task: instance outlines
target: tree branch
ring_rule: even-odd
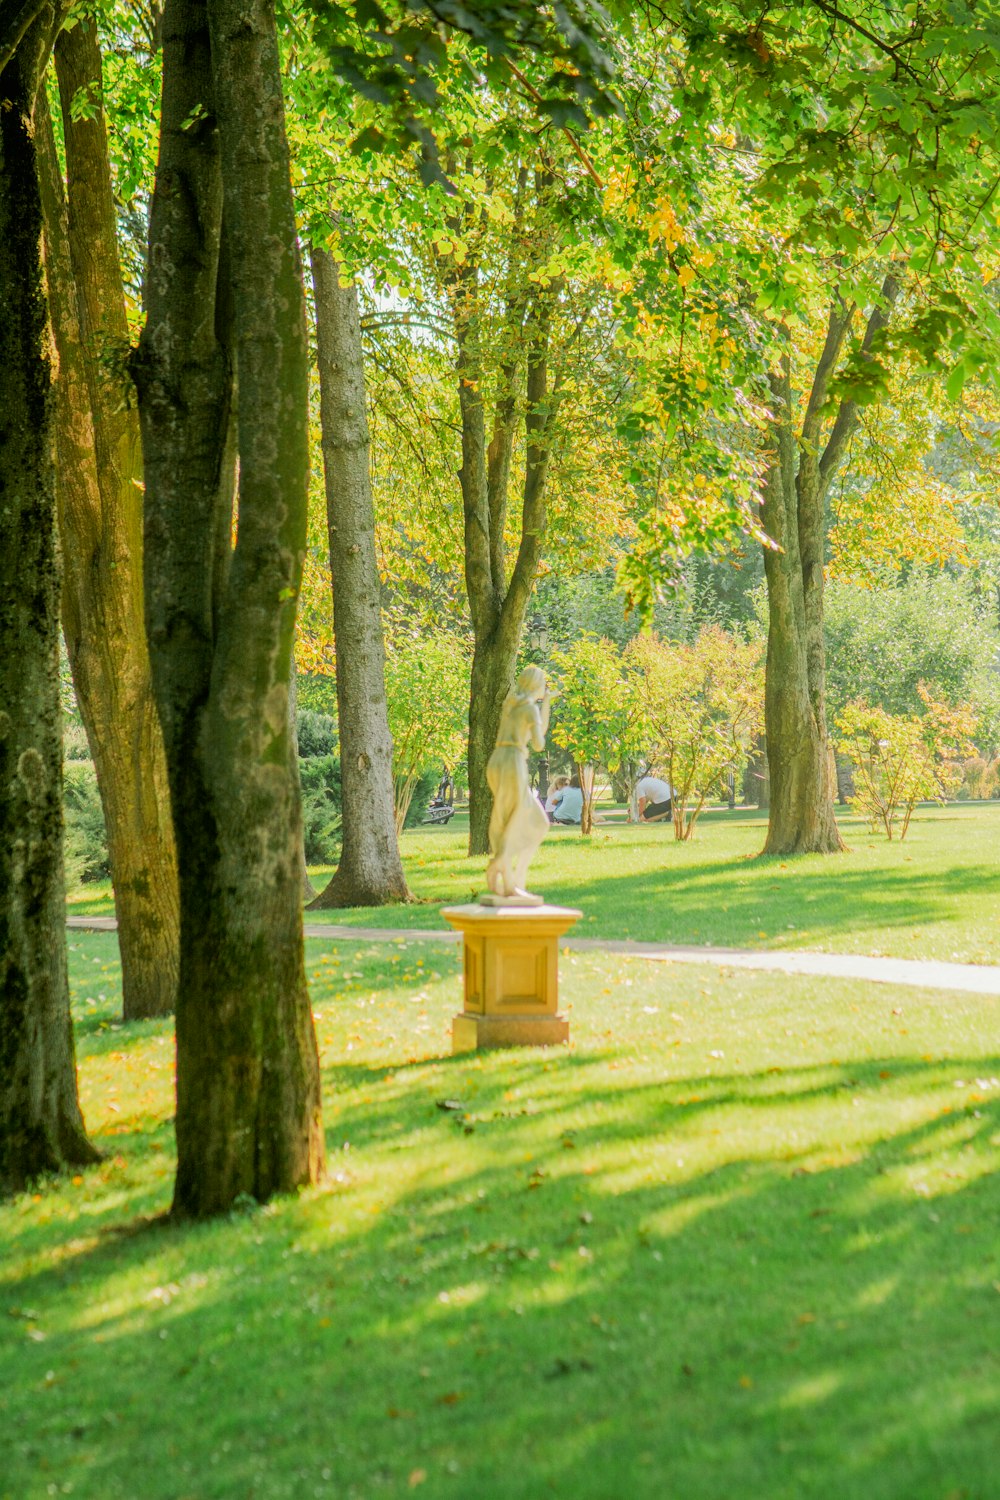
[[[49,5],[49,0],[0,0],[0,74],[6,68],[29,29]]]
[[[849,440],[856,428],[859,420],[859,407],[857,401],[843,400],[840,405],[833,427],[819,462],[819,477],[824,492],[835,474]],[[890,270],[884,278],[880,302],[873,307],[868,319],[861,347],[862,358],[868,357],[876,334],[888,325],[893,306],[900,290],[900,283],[896,271]]]
[[[811,0],[816,8],[824,14],[843,23],[867,39],[879,50],[892,59],[895,64],[904,71],[915,81],[920,83],[924,81],[912,66],[901,57],[896,48],[865,27],[853,17],[846,14],[827,0]]]

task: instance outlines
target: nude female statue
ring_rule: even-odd
[[[530,788],[528,768],[528,746],[542,752],[550,716],[551,697],[543,671],[535,665],[521,671],[514,688],[504,701],[496,745],[487,765],[487,780],[494,799],[488,834],[492,856],[486,872],[487,885],[494,896],[526,904],[541,904],[541,898],[531,896],[524,888],[527,869],[549,825],[545,813]]]

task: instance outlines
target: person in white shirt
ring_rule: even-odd
[[[658,777],[648,774],[638,781],[635,788],[640,821],[657,821],[672,817],[672,789],[669,783]]]
[[[554,824],[580,825],[582,816],[583,796],[578,777],[574,776],[570,784],[562,789],[557,795],[553,805],[552,820]]]
[[[569,777],[562,775],[556,777],[551,784],[543,807],[551,822],[554,808],[560,794],[569,784]]]

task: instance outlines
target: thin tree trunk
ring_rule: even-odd
[[[827,736],[822,687],[822,656],[809,651],[799,534],[795,444],[791,426],[791,387],[787,379],[774,381],[777,451],[768,479],[762,517],[765,530],[782,549],[764,551],[770,615],[765,683],[765,720],[770,781],[769,824],[764,853],[779,855],[807,852],[834,852],[843,848],[828,786]]]
[[[475,635],[470,685],[468,760],[470,836],[469,853],[474,855],[487,853],[489,848],[489,823],[492,810],[492,797],[486,779],[486,766],[497,739],[503,703],[514,682],[521,625],[526,611],[522,611],[519,619],[511,622],[506,629],[502,616],[493,632]]]
[[[764,528],[781,550],[765,550],[769,624],[765,696],[765,720],[770,789],[769,825],[764,854],[780,855],[809,852],[838,852],[845,849],[834,816],[836,780],[826,717],[823,613],[825,532],[824,501],[859,421],[856,402],[841,400],[830,430],[824,429],[828,394],[856,309],[835,291],[831,299],[826,334],[798,437],[793,429],[795,402],[788,356],[770,380],[775,411],[773,428],[775,452],[767,482],[762,517]],[[886,325],[900,287],[891,267],[884,279],[880,298],[869,313],[861,346],[862,357],[870,357],[874,339]]]
[[[129,1019],[166,1014],[173,1010],[177,988],[179,923],[176,865],[162,737],[153,697],[143,614],[142,569],[142,460],[138,419],[101,357],[113,346],[124,348],[128,340],[103,113],[100,107],[101,60],[94,25],[81,22],[58,38],[55,50],[61,97],[70,200],[68,218],[44,94],[38,108],[50,308],[60,370],[57,386],[57,491],[64,572],[62,603],[63,627],[78,700],[88,737],[104,808],[121,951],[124,1016]],[[80,88],[87,91],[93,111],[74,120],[71,105]]]
[[[469,855],[487,854],[492,799],[486,778],[486,765],[494,747],[504,699],[512,687],[521,635],[542,554],[547,514],[546,488],[553,427],[560,400],[549,388],[547,365],[554,287],[544,295],[518,296],[518,328],[526,367],[524,424],[526,437],[519,546],[507,581],[505,534],[517,373],[513,361],[503,370],[504,387],[496,403],[493,438],[487,447],[483,391],[485,382],[474,267],[463,267],[455,280],[455,321],[458,349],[457,373],[462,426],[462,466],[459,474],[463,495],[466,587],[474,635],[470,698],[468,763],[470,807]]]
[[[296,795],[301,797],[301,782],[297,735],[297,676],[294,653],[289,683],[288,706],[289,736],[293,754],[292,758],[293,770],[298,790]],[[303,838],[300,842],[299,855],[299,862],[301,897],[304,904],[308,904],[316,897],[317,893],[309,875]]]
[[[19,1190],[38,1173],[95,1161],[98,1154],[87,1139],[79,1106],[68,990],[63,874],[61,744],[58,687],[59,576],[52,458],[52,404],[41,258],[42,215],[32,124],[33,103],[57,19],[47,5],[26,32],[5,34],[0,23],[0,333],[0,1192]]]
[[[323,1162],[317,1051],[304,969],[300,875],[301,813],[292,759],[288,706],[295,610],[305,546],[308,356],[301,277],[294,230],[273,12],[264,0],[167,0],[163,21],[164,75],[161,144],[151,222],[146,324],[136,364],[146,461],[146,602],[154,681],[164,729],[180,870],[181,952],[177,1026],[177,1216],[224,1212],[243,1193],[260,1200],[318,1178]],[[231,484],[226,457],[233,354],[238,374],[239,525],[236,545],[229,556]]]
[[[321,402],[322,437],[332,582],[342,797],[342,847],[339,867],[312,906],[319,908],[383,905],[410,899],[400,859],[394,804],[392,754],[385,689],[385,662],[369,461],[370,440],[367,419],[360,323],[356,285],[341,286],[333,256],[315,246],[311,250]]]
[[[577,762],[575,766],[583,797],[581,812],[581,835],[588,836],[592,834],[593,822],[593,806],[596,776],[596,767],[591,764]]]

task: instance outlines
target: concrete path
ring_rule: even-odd
[[[889,984],[1000,995],[1000,967],[927,960],[910,960],[812,952],[747,950],[594,939],[569,938],[560,941],[560,946],[576,951],[610,952],[661,962],[674,962],[860,980]],[[458,944],[461,936],[452,930],[382,929],[313,923],[304,925],[305,937],[365,943],[412,941]],[[69,916],[66,924],[74,930],[116,930],[116,918],[97,916]]]

